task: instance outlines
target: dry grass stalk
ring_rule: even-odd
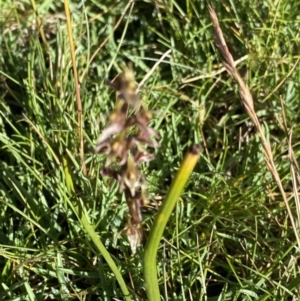
[[[221,29],[219,23],[216,13],[212,7],[208,6],[209,11],[212,22],[213,23],[215,40],[216,45],[220,52],[223,58],[222,62],[224,66],[235,81],[238,84],[240,97],[248,114],[255,126],[258,132],[260,137],[261,143],[263,147],[265,158],[268,168],[272,175],[280,191],[284,201],[292,226],[299,247],[300,249],[300,241],[299,236],[296,225],[294,221],[293,215],[290,208],[281,180],[274,161],[270,143],[267,139],[255,111],[253,98],[249,88],[241,76],[236,67],[235,63],[231,54],[228,48]]]

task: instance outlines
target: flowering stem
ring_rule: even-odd
[[[158,212],[151,230],[145,247],[144,260],[143,264],[144,268],[144,277],[147,296],[149,301],[161,301],[157,276],[156,261],[156,257],[160,241],[167,223],[178,199],[182,191],[198,160],[201,149],[199,145],[194,145],[191,151],[187,153],[173,181],[170,189]]]

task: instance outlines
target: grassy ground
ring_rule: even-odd
[[[47,1],[35,2],[1,0],[0,109],[0,300],[124,300],[123,295],[112,272],[85,231],[79,217],[74,211],[74,204],[80,203],[88,219],[116,263],[130,291],[132,300],[146,300],[142,268],[143,246],[133,256],[123,231],[128,218],[128,209],[115,181],[101,176],[99,172],[105,161],[105,155],[95,155],[92,151],[114,105],[115,93],[105,85],[105,79],[115,77],[129,60],[133,62],[138,84],[149,75],[138,93],[154,114],[152,125],[161,135],[160,147],[155,150],[156,159],[142,167],[148,182],[149,205],[144,211],[144,227],[149,230],[161,199],[165,196],[188,147],[195,142],[203,145],[204,151],[168,224],[158,255],[158,273],[162,300],[300,300],[299,248],[283,198],[268,169],[259,137],[241,102],[236,84],[224,69],[214,43],[213,30],[205,1],[96,1],[69,3],[78,75],[77,83],[72,68],[72,59],[64,5],[60,2]],[[299,233],[300,211],[298,202],[299,172],[297,165],[299,151],[300,114],[299,22],[299,4],[295,1],[227,1],[211,1],[219,17],[226,41],[241,73],[251,90],[259,120],[272,146],[272,153]],[[82,108],[84,155],[86,170],[82,169],[78,128],[78,81]],[[151,74],[150,69],[168,51],[165,57]]]

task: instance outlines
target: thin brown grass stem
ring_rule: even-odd
[[[80,151],[79,149],[80,156],[81,168],[84,175],[86,174],[86,168],[84,158],[84,143],[83,139],[82,120],[82,104],[80,94],[80,87],[78,78],[78,74],[76,65],[76,61],[75,50],[72,32],[72,24],[68,0],[65,0],[64,3],[67,25],[69,41],[71,55],[73,70],[74,79],[75,85],[76,101],[77,105],[78,133],[80,144]]]
[[[220,52],[223,58],[223,64],[226,69],[231,76],[237,84],[239,88],[239,93],[247,113],[254,124],[260,137],[261,142],[264,152],[265,158],[268,168],[274,179],[279,189],[285,204],[291,223],[299,248],[300,248],[300,240],[298,232],[289,203],[278,172],[274,161],[270,143],[267,139],[255,111],[254,106],[253,98],[249,88],[241,76],[236,67],[235,63],[231,54],[228,48],[221,29],[219,23],[216,13],[212,7],[208,6],[210,16],[213,24],[214,30],[215,41],[216,45]]]
[[[295,155],[292,146],[292,134],[293,128],[292,128],[289,135],[289,141],[288,145],[290,164],[291,174],[292,176],[293,192],[296,205],[296,211],[298,220],[300,223],[300,203],[299,196],[298,192],[299,178],[297,178],[296,174],[299,174],[299,167],[296,160],[295,159]],[[296,167],[297,173],[295,170]]]

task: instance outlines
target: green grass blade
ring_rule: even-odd
[[[117,266],[95,231],[90,224],[85,214],[84,208],[80,208],[80,203],[78,199],[78,205],[71,202],[71,201],[63,191],[62,192],[66,199],[66,200],[73,210],[78,217],[82,225],[100,253],[103,257],[107,263],[111,270],[115,276],[120,286],[122,292],[126,301],[131,301],[130,294],[128,290],[125,282]],[[74,188],[73,182],[70,171],[68,167],[66,158],[64,158],[64,170],[66,174],[67,181],[68,181],[67,185],[72,193]]]
[[[90,237],[97,248],[103,257],[105,259],[111,270],[114,274],[119,284],[123,294],[126,301],[131,301],[130,294],[128,290],[125,282],[117,266],[103,244],[99,238],[99,237],[89,223],[85,215],[83,213],[80,217],[82,224]]]
[[[179,197],[198,160],[200,150],[199,146],[195,145],[192,150],[187,153],[175,178],[167,195],[158,212],[151,230],[149,236],[145,249],[144,258],[144,272],[145,286],[148,298],[149,301],[160,301],[160,295],[157,276],[156,266],[156,257],[160,241],[167,223]]]

